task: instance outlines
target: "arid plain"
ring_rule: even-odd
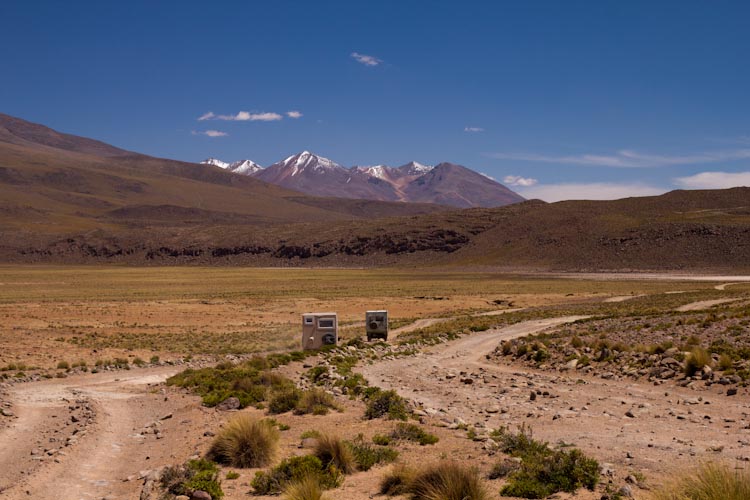
[[[395,432],[398,420],[364,418],[369,404],[348,380],[394,390],[405,400],[413,422],[440,440],[427,446],[396,438],[389,447],[399,453],[395,463],[420,464],[448,459],[479,468],[484,485],[495,497],[509,479],[491,473],[512,454],[503,451],[498,429],[511,433],[523,428],[552,449],[578,448],[599,462],[601,473],[594,491],[582,487],[564,498],[600,498],[629,492],[642,499],[676,472],[709,460],[744,468],[750,459],[750,396],[745,386],[748,376],[750,285],[743,277],[716,277],[612,275],[569,276],[361,269],[153,268],[15,266],[0,269],[0,369],[2,374],[0,436],[5,445],[0,486],[6,498],[46,498],[54,492],[69,498],[141,498],[155,472],[206,455],[215,434],[238,413],[273,418],[281,430],[281,446],[269,467],[251,468],[223,467],[219,476],[226,499],[244,498],[255,489],[254,475],[289,457],[310,453],[310,431],[327,432],[354,443]],[[338,410],[316,415],[276,412],[261,402],[240,410],[201,404],[200,388],[164,382],[185,369],[209,368],[221,362],[241,363],[258,355],[277,357],[298,349],[300,313],[318,310],[339,312],[342,348],[272,364],[265,369],[294,381],[302,391],[318,387],[332,394]],[[369,498],[379,492],[381,480],[396,466],[385,463],[349,475],[327,494],[334,498]],[[389,309],[392,332],[388,344],[363,342],[365,309]],[[692,351],[699,347],[712,355],[705,371],[685,375]],[[717,332],[726,334],[727,343],[716,343]]]

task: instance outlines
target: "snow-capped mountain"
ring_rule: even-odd
[[[229,167],[230,163],[224,162],[218,159],[214,158],[209,158],[199,163],[204,164],[211,165],[219,167],[223,169],[227,169]]]
[[[263,169],[263,167],[248,159],[238,161],[230,163],[225,162],[215,158],[209,158],[199,163],[204,164],[213,165],[232,172],[245,175],[252,175]]]
[[[266,182],[316,196],[394,201],[435,203],[459,207],[498,206],[523,201],[522,197],[495,181],[462,166],[444,163],[434,167],[412,161],[399,167],[383,165],[345,167],[331,160],[308,151],[302,151],[264,169],[250,160],[228,164],[212,157],[200,163],[215,165],[233,172],[252,176]]]

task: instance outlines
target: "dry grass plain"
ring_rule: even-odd
[[[473,273],[356,269],[289,269],[166,267],[160,268],[9,266],[0,268],[0,367],[16,367],[23,371],[54,371],[61,362],[71,364],[85,362],[90,368],[98,361],[120,359],[149,361],[154,355],[163,359],[248,353],[297,348],[299,314],[311,310],[337,310],[344,338],[360,334],[363,312],[368,309],[389,309],[393,327],[430,317],[446,317],[511,308],[532,308],[567,305],[572,307],[613,297],[659,294],[675,290],[705,292],[710,299],[715,282],[676,283],[659,280],[629,281],[518,276],[490,273]]]

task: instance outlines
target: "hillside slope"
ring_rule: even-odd
[[[0,114],[0,230],[7,235],[6,244],[21,243],[26,239],[35,240],[42,236],[65,235],[97,230],[116,236],[155,225],[162,226],[167,218],[177,225],[227,223],[257,225],[297,222],[331,221],[424,213],[445,210],[439,206],[342,200],[335,202],[301,195],[247,176],[230,173],[220,168],[156,158],[129,152],[94,140],[60,133],[46,127]]]

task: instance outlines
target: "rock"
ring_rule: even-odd
[[[6,417],[13,417],[14,415],[14,413],[10,410],[6,408],[2,408],[1,410],[0,408],[0,414],[1,414]]]
[[[196,490],[198,491],[193,492],[191,498],[191,500],[212,500],[212,499],[211,495],[206,492],[201,490]]]
[[[531,401],[535,401],[537,396],[535,391],[531,391],[530,393],[529,400]]]
[[[618,490],[618,494],[624,497],[629,498],[633,498],[633,493],[632,488],[628,485],[624,485]]]
[[[636,417],[634,413],[630,410],[629,410],[625,413],[625,417],[626,416],[630,418],[634,418]]]
[[[237,410],[241,407],[240,400],[236,397],[230,397],[218,404],[216,408],[221,411]]]
[[[191,499],[187,496],[183,495],[178,495],[180,496],[176,496],[174,500],[189,500]]]
[[[728,397],[729,396],[733,396],[737,394],[737,388],[728,388],[726,393]]]
[[[161,421],[173,418],[173,414],[172,413],[168,413],[160,418]]]

